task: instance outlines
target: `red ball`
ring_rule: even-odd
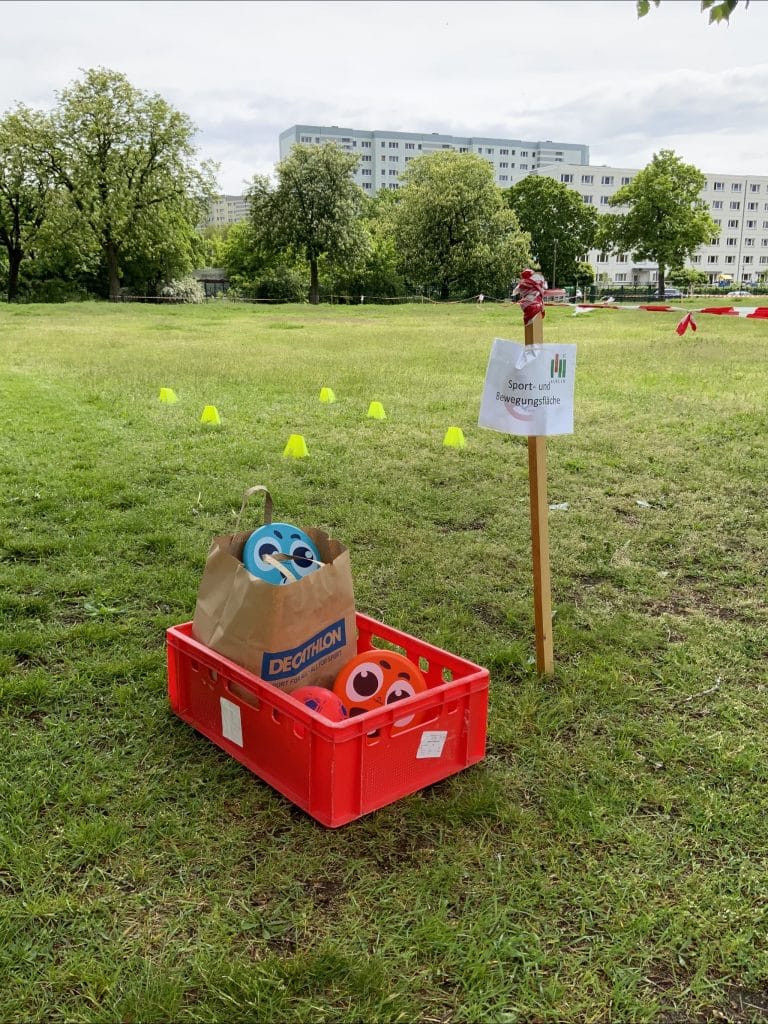
[[[339,697],[330,690],[319,686],[306,686],[293,691],[290,696],[325,718],[334,722],[339,722],[347,719],[347,710]]]

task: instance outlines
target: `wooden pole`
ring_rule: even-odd
[[[530,503],[536,647],[536,666],[539,674],[551,674],[554,670],[548,517],[546,436],[529,436],[528,444]],[[525,346],[543,343],[543,332],[542,315],[537,315],[524,329]]]

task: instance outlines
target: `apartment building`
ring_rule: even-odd
[[[220,227],[248,219],[249,205],[245,196],[239,195],[223,195],[216,198],[211,205],[207,216],[200,224],[201,229],[209,227]]]
[[[708,173],[701,195],[721,233],[697,250],[686,265],[705,272],[710,283],[718,285],[730,282],[755,283],[768,268],[768,176],[715,174]],[[531,172],[555,178],[579,193],[585,202],[596,206],[600,212],[620,212],[621,208],[609,206],[609,199],[618,189],[632,181],[639,169],[608,166],[589,166],[573,163],[556,167],[546,166]],[[587,258],[598,276],[604,274],[616,285],[646,285],[656,283],[657,266],[647,261],[635,261],[630,254],[610,255],[592,249]]]
[[[493,166],[495,182],[501,187],[508,187],[538,168],[553,164],[589,164],[589,147],[582,144],[448,135],[444,134],[388,131],[370,131],[327,126],[293,125],[279,135],[279,151],[281,161],[296,143],[319,145],[331,141],[349,152],[359,154],[360,160],[353,178],[367,194],[374,195],[382,189],[397,189],[400,185],[399,179],[411,160],[420,155],[441,151],[472,152],[481,156]]]

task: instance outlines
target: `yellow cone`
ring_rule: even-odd
[[[466,441],[462,429],[454,426],[447,429],[442,445],[459,449],[466,447]]]
[[[328,387],[322,387],[320,393],[319,398],[320,402],[325,403],[334,403],[336,399],[335,395],[332,389]]]
[[[381,402],[375,401],[371,401],[367,415],[368,418],[381,419],[386,419],[386,414]]]
[[[170,388],[160,388],[159,397],[160,402],[170,404],[177,403],[178,398],[174,390]]]
[[[200,420],[201,424],[217,425],[221,423],[220,417],[216,407],[209,405],[204,407]]]
[[[308,456],[309,454],[305,439],[302,435],[291,434],[283,452],[284,457],[302,458]]]

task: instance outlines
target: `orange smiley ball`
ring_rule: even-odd
[[[427,687],[423,674],[415,664],[403,656],[389,650],[373,649],[359,654],[344,665],[335,680],[333,691],[346,707],[349,717],[361,715],[368,711],[384,707],[425,691]],[[404,728],[412,722],[414,715],[394,721],[393,732]]]

